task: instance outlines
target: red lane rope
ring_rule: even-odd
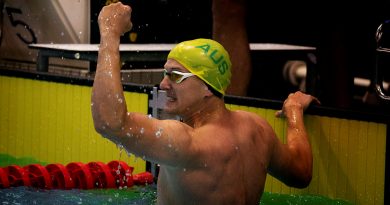
[[[68,171],[64,165],[60,164],[50,164],[46,166],[46,168],[48,171],[52,181],[54,190],[55,189],[71,189],[75,187],[72,179]]]
[[[10,186],[9,179],[8,181],[8,176],[6,172],[3,168],[0,168],[0,188],[9,188]]]
[[[133,175],[134,168],[119,160],[115,160],[105,164],[102,162],[91,162],[87,164],[80,162],[71,162],[65,166],[57,163],[44,166],[37,164],[33,164],[22,167],[15,165],[11,165],[6,167],[0,168],[0,188],[6,188],[20,186],[29,186],[44,189],[71,189],[75,188],[79,189],[110,188],[128,188],[134,185],[144,185],[153,183],[153,175],[149,172],[145,172]]]

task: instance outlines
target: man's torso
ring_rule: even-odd
[[[194,137],[198,146],[199,151],[197,155],[197,159],[193,161],[190,160],[186,166],[161,166],[158,180],[159,200],[159,204],[251,204],[258,204],[263,191],[267,170],[270,152],[268,146],[272,140],[269,133],[264,130],[261,123],[251,115],[245,112],[231,112],[231,117],[220,123],[208,125],[198,129],[195,133]]]

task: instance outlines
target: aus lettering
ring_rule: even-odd
[[[223,75],[227,71],[228,67],[228,65],[225,59],[223,54],[219,54],[219,51],[216,49],[212,49],[214,50],[210,51],[211,47],[209,44],[205,44],[205,45],[196,46],[196,48],[199,48],[203,50],[212,61],[218,67],[218,71]]]
[[[221,74],[225,74],[225,73],[228,69],[228,65],[226,61],[223,61],[222,63],[218,65],[218,69]]]

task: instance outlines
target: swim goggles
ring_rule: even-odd
[[[164,77],[167,76],[168,76],[169,80],[178,84],[180,83],[187,78],[192,76],[196,76],[194,74],[190,73],[185,73],[177,71],[172,71],[168,72],[165,68],[164,71]]]

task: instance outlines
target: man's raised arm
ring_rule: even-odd
[[[96,74],[92,91],[92,112],[95,129],[104,136],[117,134],[115,132],[121,129],[126,118],[127,110],[123,94],[123,90],[121,82],[120,69],[121,68],[120,61],[119,47],[120,43],[120,36],[131,29],[132,25],[131,20],[131,8],[120,3],[115,3],[103,8],[99,15],[98,20],[100,32],[100,42]]]

